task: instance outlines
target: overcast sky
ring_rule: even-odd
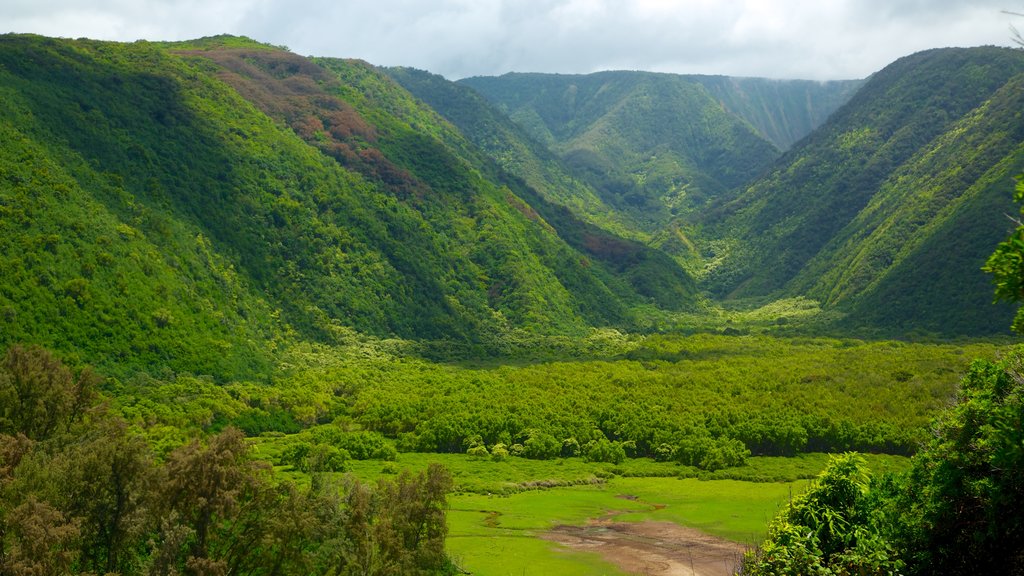
[[[1024,12],[1024,0],[180,0],[0,0],[0,32],[31,32],[52,36],[117,40],[180,40],[227,32],[289,47],[298,54],[361,58],[378,65],[403,65],[429,70],[452,79],[517,71],[580,73],[616,69],[827,80],[866,77],[899,57],[927,48],[951,46],[1011,45],[1011,25],[1024,29],[1024,18],[1005,14],[1004,10]]]

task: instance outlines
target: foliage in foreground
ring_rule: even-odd
[[[13,346],[0,363],[0,575],[27,576],[36,574],[257,575],[308,574],[430,574],[450,572],[450,564],[444,550],[446,497],[451,481],[447,472],[436,464],[417,476],[404,471],[394,481],[382,479],[373,487],[350,478],[340,487],[315,476],[309,489],[270,477],[270,468],[249,458],[249,446],[241,432],[231,427],[203,441],[196,439],[171,451],[163,460],[157,458],[140,434],[96,402],[95,377],[88,372],[75,375],[43,349]]]
[[[874,513],[870,490],[870,476],[863,459],[851,453],[834,458],[806,492],[793,500],[772,522],[766,542],[745,559],[743,574],[758,575],[881,575],[898,574],[902,564],[880,533],[878,515]]]
[[[1024,395],[1023,350],[1001,362],[976,361],[961,383],[956,405],[937,418],[934,436],[914,458],[909,473],[872,482],[862,461],[850,454],[834,460],[807,494],[795,500],[772,524],[768,540],[745,562],[744,574],[889,574],[904,573],[925,576],[950,573],[971,574],[1024,574]]]

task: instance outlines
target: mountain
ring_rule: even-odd
[[[678,309],[689,300],[689,292],[697,290],[690,277],[679,274],[679,266],[662,251],[653,249],[635,238],[644,238],[628,218],[604,204],[590,186],[570,175],[560,161],[472,89],[427,72],[404,68],[392,68],[385,71],[410,92],[455,125],[466,138],[488,155],[493,167],[490,176],[508,186],[519,197],[527,201],[561,238],[591,259],[626,277],[636,291],[665,309]],[[610,229],[635,239],[628,239],[609,233]]]
[[[849,100],[863,86],[864,80],[842,80],[821,82],[802,80],[780,80],[757,78],[694,75],[684,77],[702,85],[712,97],[719,101],[725,109],[748,122],[765,138],[781,150],[787,150],[825,122],[829,116]]]
[[[627,215],[647,232],[655,231],[676,215],[694,212],[714,198],[755,178],[779,155],[778,150],[745,121],[725,110],[703,86],[679,76],[636,72],[605,72],[586,75],[510,74],[499,77],[477,77],[460,80],[490,100],[561,158],[573,172],[596,189],[604,202]]]
[[[570,174],[554,153],[473,89],[463,84],[450,81],[441,76],[425,71],[402,67],[384,68],[386,73],[411,93],[456,126],[463,135],[484,152],[508,174],[516,176],[550,202],[564,206],[587,220],[624,233],[635,233],[628,220],[623,220],[622,215],[608,206],[591,186]]]
[[[848,313],[849,324],[897,332],[921,330],[945,334],[981,334],[997,332],[1009,327],[1010,307],[991,305],[991,281],[979,270],[997,242],[1005,238],[1012,224],[1004,215],[1012,213],[1012,176],[1024,169],[1024,53],[1011,48],[934,49],[901,59],[873,76],[863,88],[821,128],[788,152],[766,176],[751,185],[732,202],[706,216],[707,236],[718,239],[710,256],[718,263],[707,278],[707,286],[720,296],[757,297],[801,294]]]
[[[498,77],[474,77],[458,81],[480,93],[566,162],[569,168],[596,189],[606,203],[638,223],[647,233],[656,233],[676,216],[697,214],[710,203],[761,175],[783,150],[817,126],[858,88],[859,82],[826,83],[665,74],[620,71],[582,75],[526,74],[511,73]]]
[[[452,126],[377,69],[363,62],[306,58],[243,38],[218,37],[183,43],[114,43],[6,34],[0,42],[0,340],[39,343],[115,371],[159,367],[227,378],[260,377],[276,349],[294,341],[332,342],[354,330],[371,335],[462,341],[493,348],[509,333],[577,334],[593,326],[632,326],[635,306],[656,303],[675,310],[695,305],[694,282],[668,258],[633,241],[566,216],[557,231],[530,202],[544,199],[520,179],[499,172],[491,160]],[[596,249],[585,253],[561,236],[591,237]]]

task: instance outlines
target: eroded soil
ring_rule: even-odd
[[[627,573],[654,576],[732,576],[739,565],[745,546],[705,534],[695,529],[683,527],[670,522],[616,522],[606,519],[592,521],[585,526],[559,526],[541,537],[578,550],[595,552]]]

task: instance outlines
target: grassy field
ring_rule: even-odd
[[[862,436],[909,432],[908,438],[927,433],[927,421],[949,398],[970,358],[997,354],[996,343],[924,344],[702,335],[687,338],[653,336],[613,360],[586,360],[473,366],[410,360],[361,361],[326,370],[301,389],[318,389],[327,397],[346,391],[333,422],[320,426],[354,435],[370,429],[391,446],[401,446],[402,430],[448,434],[456,440],[477,430],[500,425],[517,429],[551,425],[557,439],[570,436],[572,426],[603,424],[625,438],[688,413],[727,432],[752,418],[764,418],[766,431],[787,424],[817,426],[819,420],[848,426]],[[674,462],[658,462],[648,458],[628,458],[620,463],[591,462],[579,457],[536,460],[512,456],[500,461],[463,453],[401,452],[392,461],[348,460],[346,473],[370,483],[403,470],[422,471],[435,461],[449,469],[455,485],[450,497],[448,550],[459,565],[473,574],[622,574],[596,553],[576,551],[542,537],[558,526],[583,526],[596,519],[618,522],[670,522],[751,546],[761,541],[775,512],[826,466],[828,454],[802,452],[790,457],[752,456],[743,465],[710,471]],[[308,477],[285,466],[281,455],[302,438],[316,443],[314,429],[306,436],[274,433],[252,439],[257,456],[278,464],[278,472],[304,482]],[[875,474],[906,469],[908,458],[890,455],[867,455],[868,464]],[[770,420],[779,414],[789,414],[789,420]]]
[[[492,576],[532,574],[589,575],[612,575],[625,574],[595,553],[572,550],[540,537],[558,525],[583,525],[595,518],[620,522],[666,521],[697,529],[712,535],[750,545],[758,544],[765,536],[768,523],[781,505],[800,492],[828,461],[827,454],[802,454],[795,457],[752,457],[745,466],[708,473],[686,466],[643,459],[628,459],[620,465],[590,462],[577,458],[538,460],[514,458],[499,462],[457,454],[402,453],[393,463],[374,460],[350,461],[348,473],[368,482],[403,469],[422,471],[432,462],[442,463],[452,474],[456,490],[450,497],[448,551],[461,568],[475,575]],[[906,469],[909,459],[900,456],[864,455],[876,474]],[[258,438],[255,452],[272,459],[283,438]],[[304,475],[279,468],[280,473],[301,479]]]
[[[615,478],[604,484],[531,491],[506,496],[470,494],[458,495],[450,500],[448,551],[462,568],[478,575],[547,574],[619,574],[616,568],[602,561],[596,553],[578,552],[539,538],[543,533],[563,524],[581,525],[592,519],[623,521],[668,521],[700,529],[711,534],[753,545],[763,539],[768,522],[782,504],[806,485],[807,481],[759,483],[730,480],[707,480],[668,478]]]

